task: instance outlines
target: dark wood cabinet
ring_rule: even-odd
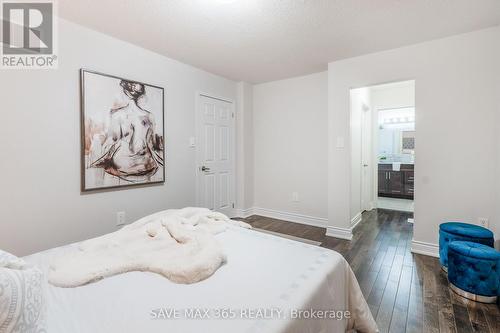
[[[403,174],[405,174],[405,194],[411,196],[413,200],[414,190],[414,171],[407,171]]]
[[[388,182],[388,172],[384,170],[380,170],[379,168],[378,173],[378,192],[379,196],[383,195],[384,194],[388,194],[387,184]]]
[[[401,171],[389,171],[388,174],[389,178],[388,183],[388,189],[391,194],[395,194],[398,195],[403,194],[404,189],[403,176],[403,175]]]
[[[400,171],[392,171],[392,164],[379,164],[378,175],[378,195],[384,197],[393,197],[398,198],[413,199],[414,193],[414,176],[413,165],[402,165]]]

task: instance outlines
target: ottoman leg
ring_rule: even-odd
[[[470,300],[478,302],[491,304],[492,303],[496,303],[498,298],[497,296],[487,296],[477,295],[463,290],[459,288],[452,283],[450,281],[450,288],[457,294],[461,296]]]

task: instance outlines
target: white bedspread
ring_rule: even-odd
[[[376,326],[350,267],[341,255],[330,250],[251,230],[230,226],[227,231],[216,236],[227,254],[227,263],[208,279],[192,285],[176,284],[157,274],[145,272],[134,272],[113,276],[89,285],[70,289],[48,286],[48,333],[136,333],[153,332],[185,333],[194,332],[235,333],[256,332],[319,333],[342,332],[354,327],[360,331],[371,332],[376,331]],[[351,319],[297,319],[292,317],[300,309],[350,311]],[[71,250],[74,244],[28,256],[24,259],[39,266],[46,271],[53,258]],[[309,311],[301,315],[305,316],[314,312]]]

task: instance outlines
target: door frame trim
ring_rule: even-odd
[[[230,192],[230,211],[231,213],[229,217],[235,217],[235,210],[234,206],[236,197],[236,177],[235,175],[236,167],[236,102],[234,99],[221,96],[204,91],[198,90],[195,93],[195,193],[196,191],[195,198],[196,206],[200,207],[202,202],[201,197],[200,172],[201,156],[200,158],[201,150],[200,121],[201,120],[200,111],[200,98],[205,97],[210,98],[231,104],[231,125],[232,129],[230,134],[230,138],[232,146],[230,150],[232,155],[231,172],[230,183],[231,181]]]
[[[372,106],[364,104],[368,107],[368,110],[363,110],[361,114],[361,122],[360,126],[361,132],[361,164],[360,169],[361,173],[360,178],[360,193],[361,197],[360,204],[361,212],[365,211],[369,211],[373,209],[374,203],[373,194],[374,184],[377,180],[374,179],[374,174],[373,170],[375,165],[374,162],[373,145],[374,147],[373,138],[373,115],[374,111]],[[371,134],[367,136],[365,127],[367,118],[367,113],[369,113],[369,118],[370,122],[368,125],[370,128],[369,132]],[[366,141],[367,137],[369,142],[369,146],[367,150],[367,156],[365,156]],[[368,164],[368,169],[366,173],[371,175],[367,177],[365,174],[365,168],[364,164]],[[368,193],[369,200],[367,202],[363,201]],[[356,216],[352,218],[356,220]],[[368,184],[368,189],[366,188]],[[365,193],[367,189],[367,193]]]

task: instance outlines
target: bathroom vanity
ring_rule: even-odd
[[[401,164],[400,169],[396,172],[391,163],[386,164],[380,163],[378,166],[378,196],[383,197],[387,197],[407,199],[413,200],[414,196],[414,164]]]

